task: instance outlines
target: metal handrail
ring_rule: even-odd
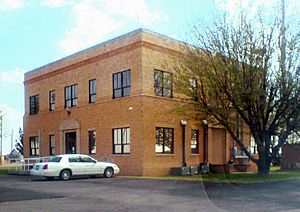
[[[239,149],[236,147],[234,147],[233,152],[234,156],[246,156],[246,155],[243,150]],[[246,147],[248,151],[252,154],[257,154],[257,147],[255,146],[249,146],[247,147]]]

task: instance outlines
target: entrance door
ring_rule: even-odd
[[[66,154],[75,154],[76,152],[76,132],[70,132],[65,134],[66,150]]]
[[[211,163],[220,165],[221,164],[226,164],[226,132],[224,129],[220,129],[214,128],[216,129],[212,129],[212,159]]]

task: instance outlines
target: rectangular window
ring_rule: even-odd
[[[173,154],[174,133],[174,129],[172,128],[156,128],[156,140],[155,151],[156,153],[169,154]]]
[[[190,86],[189,88],[191,93],[190,96],[193,101],[197,101],[198,100],[197,93],[197,80],[194,78],[190,78],[189,81],[189,86]]]
[[[39,140],[38,136],[31,136],[33,137],[29,137],[30,151],[30,156],[39,156],[40,152],[39,154]]]
[[[113,129],[113,154],[129,154],[130,152],[130,128],[116,128],[118,129]]]
[[[55,135],[49,135],[49,151],[50,155],[55,155]]]
[[[96,154],[96,132],[94,129],[93,131],[89,131],[88,133],[89,141],[89,154]]]
[[[194,154],[199,154],[199,130],[191,130],[191,153]]]
[[[96,101],[96,79],[92,79],[94,80],[89,80],[89,103],[95,103]]]
[[[54,111],[55,109],[55,90],[51,90],[49,93],[49,111]]]
[[[38,114],[39,112],[39,95],[34,95],[36,96],[31,96],[29,100],[30,101],[29,105],[30,103],[30,115]]]
[[[65,87],[65,107],[72,107],[77,106],[78,97],[77,84],[76,84],[69,86]]]
[[[156,96],[168,97],[171,98],[173,97],[172,88],[172,73],[159,70],[154,70],[154,91]]]
[[[113,98],[118,98],[128,96],[130,95],[131,83],[131,74],[130,70],[125,70],[127,71],[120,72],[113,74]]]

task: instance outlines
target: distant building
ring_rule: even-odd
[[[281,169],[284,170],[300,170],[300,144],[284,144],[282,147],[281,160],[280,165],[281,163]]]
[[[174,58],[181,51],[182,43],[178,41],[144,29],[140,29],[82,51],[24,74],[26,111],[24,117],[24,151],[25,157],[45,156],[64,153],[81,153],[88,154],[99,160],[104,159],[112,161],[118,164],[123,175],[169,175],[171,167],[179,167],[183,165],[198,165],[204,162],[222,166],[227,164],[232,158],[233,141],[223,128],[202,125],[201,123],[187,120],[175,113],[175,109],[182,103],[177,93],[172,89],[172,69]],[[245,144],[249,143],[250,136],[244,136]],[[235,163],[241,163],[240,159],[236,157]]]

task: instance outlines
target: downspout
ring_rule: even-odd
[[[203,134],[204,145],[204,163],[207,163],[208,161],[208,142],[207,144],[208,136],[208,124],[207,120],[203,120],[202,124],[203,122],[204,136]]]
[[[186,167],[187,163],[186,165],[185,149],[185,127],[187,123],[185,120],[181,120],[182,132],[182,167]]]

